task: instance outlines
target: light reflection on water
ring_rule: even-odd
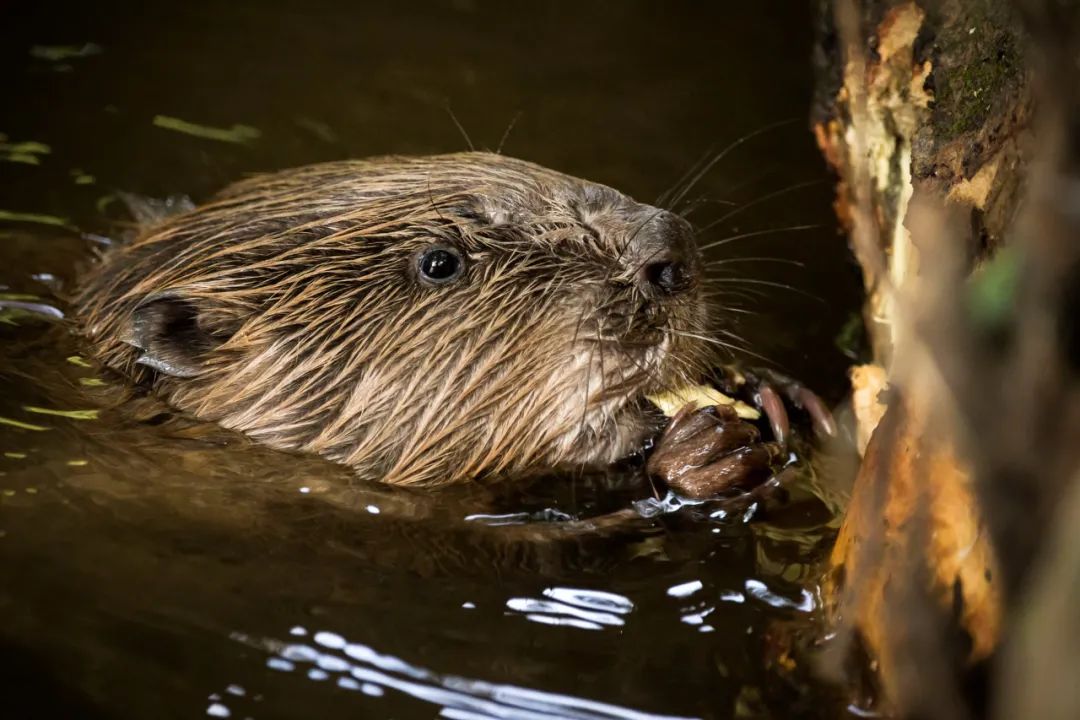
[[[519,597],[507,599],[506,608],[524,614],[527,620],[544,624],[558,625],[598,631],[605,626],[619,627],[625,625],[625,617],[632,612],[634,605],[629,599],[614,593],[579,588],[552,587],[542,590],[543,599]]]
[[[773,591],[762,581],[753,578],[745,580],[746,594],[766,604],[775,608],[796,610],[805,613],[812,612],[816,606],[814,594],[810,590],[803,588],[798,590],[798,599],[791,599]]]
[[[688,597],[702,588],[704,584],[699,580],[695,580],[682,583],[669,587],[666,594],[672,597],[683,598]]]
[[[310,643],[288,642],[267,638],[255,638],[237,632],[232,636],[235,641],[273,653],[266,665],[275,671],[305,673],[309,679],[319,682],[330,681],[342,689],[360,692],[370,697],[380,697],[387,691],[394,691],[437,706],[441,717],[493,720],[507,718],[526,720],[549,720],[554,717],[575,720],[675,720],[681,716],[651,714],[585,698],[439,673],[411,664],[400,658],[382,653],[330,631],[314,631]],[[230,717],[233,713],[223,696],[214,694],[206,714],[215,717]],[[296,626],[288,633],[295,637],[309,634],[305,628]],[[581,597],[582,591],[573,590],[574,597]]]

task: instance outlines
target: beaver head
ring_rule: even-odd
[[[351,466],[364,477],[402,484],[429,485],[538,469],[606,464],[636,450],[655,426],[643,395],[683,383],[703,369],[705,308],[699,283],[702,266],[688,223],[670,212],[636,202],[613,189],[495,154],[467,153],[429,157],[392,157],[328,163],[256,177],[233,185],[209,203],[145,228],[132,242],[115,247],[83,278],[75,299],[81,327],[99,361],[158,393],[176,408],[235,429],[276,448],[314,453]]]

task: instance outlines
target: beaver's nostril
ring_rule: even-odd
[[[668,260],[647,264],[643,271],[644,279],[651,285],[666,293],[675,294],[692,288],[694,278],[690,268],[683,262]]]

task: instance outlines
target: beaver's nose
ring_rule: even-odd
[[[676,258],[664,258],[646,264],[642,271],[643,281],[667,294],[676,294],[690,289],[694,284],[694,273],[686,263]]]
[[[640,267],[637,280],[642,289],[668,295],[686,292],[696,285],[700,268],[699,252],[694,243],[691,227],[684,219],[672,213],[664,211],[654,216],[649,228],[642,239]]]

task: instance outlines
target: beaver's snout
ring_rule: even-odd
[[[701,269],[700,254],[695,244],[691,228],[684,219],[673,213],[649,208],[652,216],[641,234],[639,255],[643,256],[636,280],[643,290],[652,295],[675,295],[694,289],[697,285]]]

